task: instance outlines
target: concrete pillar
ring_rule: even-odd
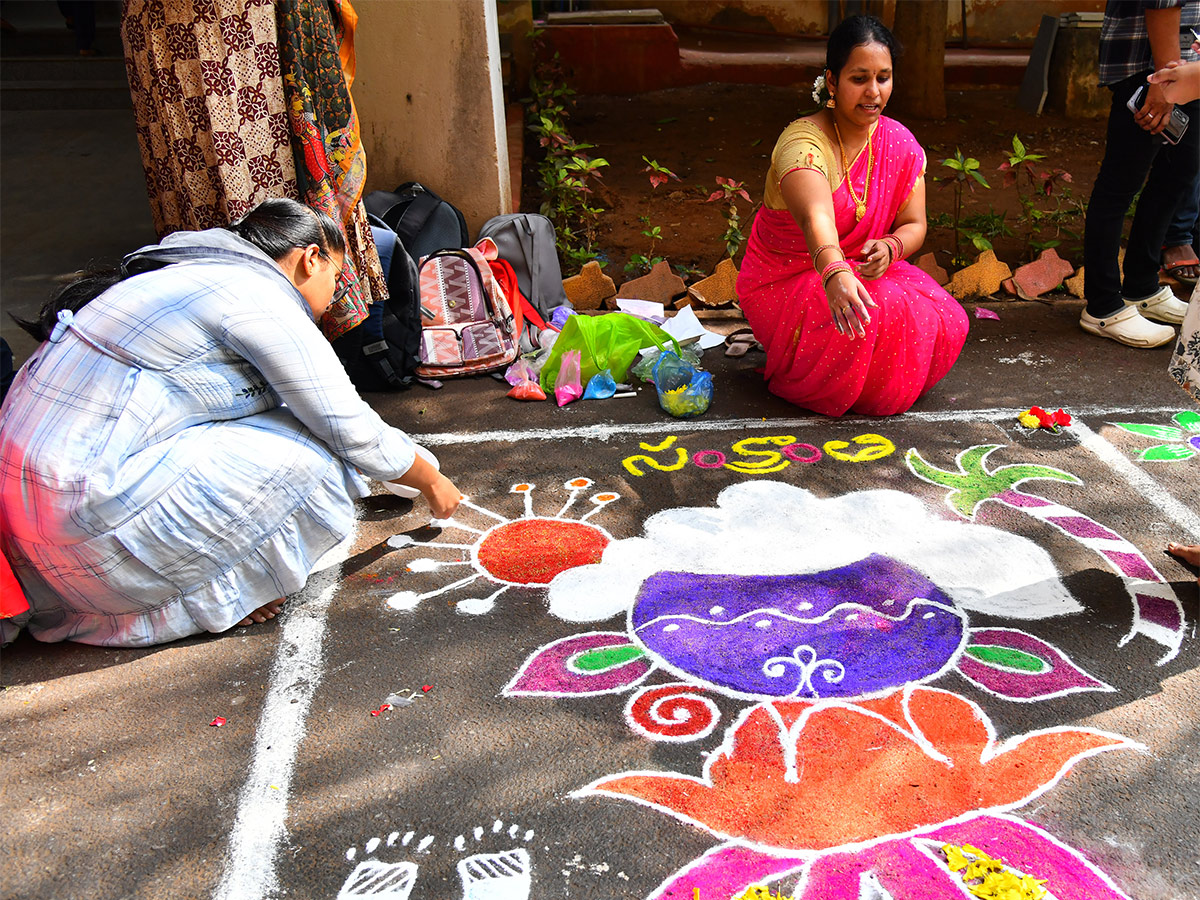
[[[419,181],[462,210],[472,236],[488,218],[511,211],[512,199],[495,0],[362,0],[354,5],[360,19],[355,37],[357,72],[352,90],[367,154],[367,190],[391,189],[403,181]]]

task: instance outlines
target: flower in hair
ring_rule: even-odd
[[[814,81],[811,95],[814,102],[819,104],[824,102],[827,98],[826,80],[823,74],[817,77]]]

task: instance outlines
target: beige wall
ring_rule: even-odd
[[[367,190],[390,189],[404,181],[420,181],[462,210],[473,237],[483,222],[497,214],[511,212],[511,194],[495,0],[362,0],[354,5],[360,19],[355,37],[357,72],[352,92],[359,116],[368,165]]]

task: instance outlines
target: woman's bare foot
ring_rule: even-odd
[[[271,602],[260,607],[252,612],[245,618],[236,624],[239,627],[263,623],[276,616],[281,612],[284,602],[284,598]]]
[[[1172,542],[1167,545],[1167,552],[1176,557],[1192,567],[1196,569],[1200,569],[1200,544],[1184,545]],[[1200,575],[1197,576],[1197,585],[1200,586]]]
[[[1172,542],[1167,545],[1168,552],[1192,566],[1196,567],[1200,567],[1200,545],[1183,545]]]

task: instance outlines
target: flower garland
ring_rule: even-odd
[[[811,95],[813,100],[820,105],[823,106],[829,98],[829,95],[824,74],[817,76],[813,83]]]
[[[1018,416],[1019,424],[1030,429],[1045,428],[1055,433],[1059,432],[1061,427],[1066,427],[1071,425],[1072,417],[1061,408],[1051,413],[1037,406],[1033,406]]]
[[[952,872],[961,872],[961,877],[971,894],[983,900],[1042,900],[1048,892],[1040,886],[1046,883],[1046,879],[1036,879],[1028,875],[1019,876],[1009,871],[1003,863],[971,845],[965,844],[960,847],[946,843],[942,848],[948,866]]]

